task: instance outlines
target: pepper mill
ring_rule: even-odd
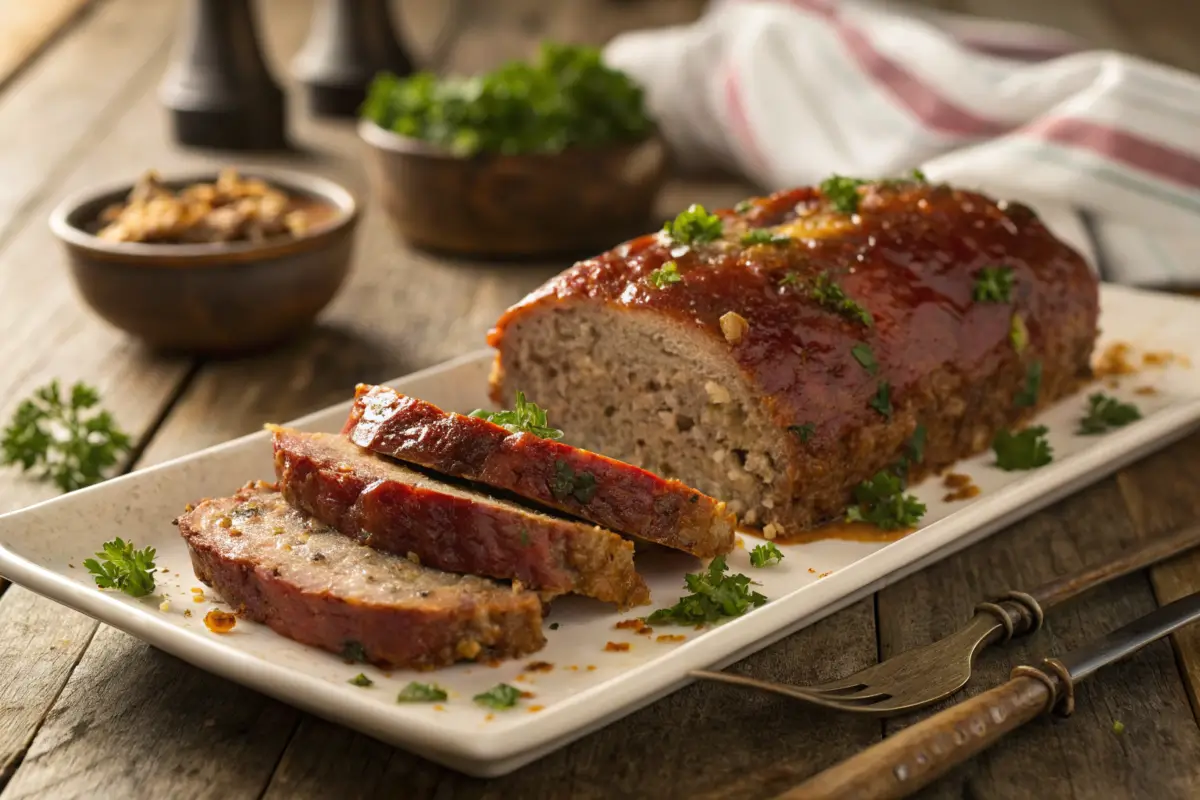
[[[160,87],[160,100],[170,111],[174,138],[183,145],[236,150],[267,150],[287,148],[284,93],[272,76],[262,55],[254,13],[249,0],[189,0],[172,63]]]
[[[364,99],[370,82],[379,71],[388,70],[399,76],[411,74],[413,63],[398,35],[391,14],[389,0],[317,0],[306,42],[292,64],[293,75],[306,86],[310,111],[317,116],[355,116]]]

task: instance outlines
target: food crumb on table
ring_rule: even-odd
[[[603,649],[607,652],[625,652],[631,649],[631,644],[624,642],[614,642],[608,641]]]
[[[528,664],[524,668],[526,672],[550,672],[553,668],[553,664],[543,661],[535,661]]]
[[[680,642],[686,640],[686,636],[681,634],[663,634],[656,637],[656,641],[666,643]]]
[[[208,629],[214,633],[223,634],[232,631],[236,625],[237,619],[234,614],[218,609],[214,608],[207,613],[204,619],[205,624]]]

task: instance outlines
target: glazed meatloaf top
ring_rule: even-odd
[[[728,352],[778,427],[801,431],[816,451],[882,417],[878,397],[884,384],[893,404],[904,399],[922,378],[948,363],[956,364],[966,382],[996,373],[1012,352],[1009,339],[1037,341],[1044,324],[1096,331],[1098,282],[1078,253],[1051,234],[1029,207],[922,180],[877,182],[858,186],[842,183],[784,191],[717,212],[720,226],[674,235],[664,232],[643,236],[571,267],[504,314],[490,334],[489,343],[499,348],[507,329],[533,308],[582,303],[601,304],[628,312],[651,312],[705,333]],[[974,302],[983,269],[1002,266],[1011,270],[1011,297],[1003,302]]]
[[[366,449],[423,466],[441,473],[483,483],[623,533],[702,557],[712,557],[732,550],[735,520],[724,504],[675,480],[665,479],[633,465],[528,432],[514,432],[485,419],[446,412],[434,405],[381,386],[360,385],[344,430],[349,439]]]
[[[385,667],[433,667],[464,660],[483,660],[527,654],[543,646],[541,602],[537,595],[478,577],[447,573],[363,546],[290,507],[272,485],[250,484],[232,497],[204,501],[176,521],[189,547],[198,578],[216,588],[223,598],[250,618],[267,624],[284,636],[338,653],[346,652]]]

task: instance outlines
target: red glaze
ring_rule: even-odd
[[[860,189],[859,214],[840,214],[813,188],[799,188],[756,199],[744,214],[721,209],[726,235],[719,241],[684,249],[661,234],[645,235],[570,268],[505,313],[489,335],[489,343],[497,347],[507,326],[530,306],[583,300],[671,315],[702,330],[725,344],[779,426],[814,424],[813,444],[818,448],[880,417],[869,404],[881,379],[890,382],[892,403],[900,403],[919,378],[952,363],[970,380],[993,373],[1012,350],[1005,346],[1014,310],[1023,316],[1034,344],[1044,321],[1073,316],[1096,328],[1099,284],[1079,254],[1053,236],[1026,206],[999,203],[980,194],[940,185],[905,182],[870,185]],[[805,285],[824,271],[874,316],[870,329],[818,304],[801,289],[779,285],[790,271]],[[842,227],[835,233],[818,238],[795,237],[789,244],[744,246],[737,241],[747,229],[817,218],[824,214]],[[975,276],[983,266],[1011,266],[1015,281],[1011,303],[973,302]],[[718,320],[732,310],[748,320],[749,329],[737,344],[726,344]],[[683,280],[657,290],[645,280],[647,274],[673,259]],[[874,353],[880,371],[872,376],[851,356],[851,346],[864,341]]]

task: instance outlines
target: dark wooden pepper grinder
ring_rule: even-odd
[[[397,33],[391,13],[389,0],[317,0],[306,42],[292,64],[293,75],[306,86],[310,112],[319,116],[355,116],[365,97],[367,88],[375,74],[385,69],[403,77],[413,71],[413,63]]]
[[[185,145],[236,150],[267,150],[287,148],[284,93],[272,76],[263,57],[251,0],[188,0],[187,10],[179,33],[172,63],[160,88],[160,99],[170,112],[175,140]]]

